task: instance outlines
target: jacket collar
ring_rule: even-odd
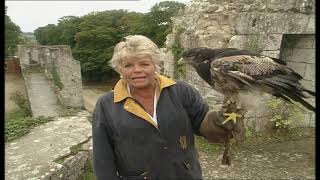
[[[129,97],[131,97],[128,91],[127,90],[127,84],[121,79],[120,79],[115,86],[114,91],[114,102],[119,102]],[[163,89],[172,85],[176,83],[175,81],[162,75],[157,75],[156,78],[158,85],[158,91],[157,95],[159,96],[162,90]]]

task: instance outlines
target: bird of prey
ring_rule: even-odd
[[[238,100],[239,93],[251,91],[257,91],[267,93],[277,97],[279,97],[291,103],[298,102],[311,111],[315,111],[316,108],[303,99],[308,97],[308,95],[315,96],[315,92],[309,90],[302,86],[299,81],[303,78],[296,72],[287,66],[285,62],[279,59],[266,56],[251,52],[246,50],[242,50],[234,48],[211,49],[211,48],[200,47],[190,49],[184,52],[182,55],[183,60],[193,66],[200,77],[208,83],[215,90],[223,94],[228,101],[233,102],[239,101]]]
[[[225,122],[231,120],[235,121],[244,114],[240,112],[238,106],[240,102],[239,96],[241,93],[254,92],[263,92],[283,99],[291,103],[298,102],[311,111],[315,111],[316,108],[303,99],[310,95],[315,97],[315,92],[308,90],[300,84],[301,76],[290,68],[286,66],[285,62],[279,59],[270,57],[244,50],[233,48],[226,48],[214,49],[203,47],[196,47],[183,52],[182,57],[183,62],[187,63],[193,66],[200,77],[210,85],[215,90],[221,93],[225,96],[224,105],[223,107],[229,111],[223,115],[228,116]]]

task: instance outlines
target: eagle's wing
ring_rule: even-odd
[[[298,74],[286,66],[278,63],[271,58],[266,56],[240,55],[235,55],[233,56],[226,56],[212,61],[210,70],[213,81],[216,87],[221,88],[219,92],[228,91],[251,90],[256,90],[268,93],[285,99],[291,102],[290,99],[299,102],[310,110],[314,110],[314,107],[301,98],[307,97],[301,92],[306,92],[312,95],[315,93],[306,89],[298,82],[303,78]]]

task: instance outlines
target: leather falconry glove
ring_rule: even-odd
[[[237,122],[231,121],[226,121],[225,115],[226,113],[222,111],[209,111],[206,115],[200,127],[200,132],[209,142],[214,143],[223,143],[225,147],[225,150],[223,155],[222,164],[224,164],[231,165],[230,154],[230,145],[231,147],[230,140],[234,137],[237,142],[242,141],[244,141],[245,135],[245,130],[243,122],[243,117],[238,117],[236,121]]]

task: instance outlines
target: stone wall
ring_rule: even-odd
[[[36,65],[41,67],[49,80],[53,81],[53,78],[57,78],[61,84],[61,86],[56,86],[57,93],[58,97],[62,104],[66,106],[77,107],[83,107],[82,86],[82,80],[81,75],[80,62],[72,58],[71,50],[69,46],[62,45],[52,46],[28,45],[21,45],[17,47],[20,59],[20,65],[22,70],[26,70],[32,66]]]
[[[314,81],[315,77],[311,70],[306,74],[307,69],[314,69],[315,55],[315,49],[313,45],[308,49],[296,48],[305,42],[304,38],[298,38],[297,47],[289,49],[282,46],[283,40],[287,34],[294,35],[304,35],[310,42],[314,42],[315,26],[315,0],[295,0],[285,1],[263,0],[194,0],[185,10],[172,19],[174,23],[173,33],[167,36],[166,45],[166,51],[169,52],[176,38],[175,36],[180,36],[182,48],[187,49],[195,47],[208,47],[212,48],[233,47],[261,53],[273,57],[279,58],[281,53],[281,57],[288,62],[288,66],[291,67],[304,77],[302,84],[307,85],[308,88],[314,88]],[[199,78],[194,69],[188,66],[186,76],[179,78],[193,85],[212,106],[220,106],[222,101],[223,96],[215,91],[211,89],[209,85]],[[256,108],[247,114],[248,124],[257,130],[262,130],[267,118],[261,118],[267,116],[265,109],[265,100],[270,98],[270,96],[262,97],[258,95],[254,97],[255,101],[254,104]],[[312,115],[314,120],[314,113],[307,112],[304,114],[310,118],[305,118],[304,126],[315,126],[310,121]],[[171,64],[165,66],[173,66],[173,60],[166,62]],[[179,29],[184,29],[181,35],[177,33]],[[311,57],[306,61],[304,56]],[[174,73],[166,71],[169,75]],[[299,52],[303,51],[303,56]]]

